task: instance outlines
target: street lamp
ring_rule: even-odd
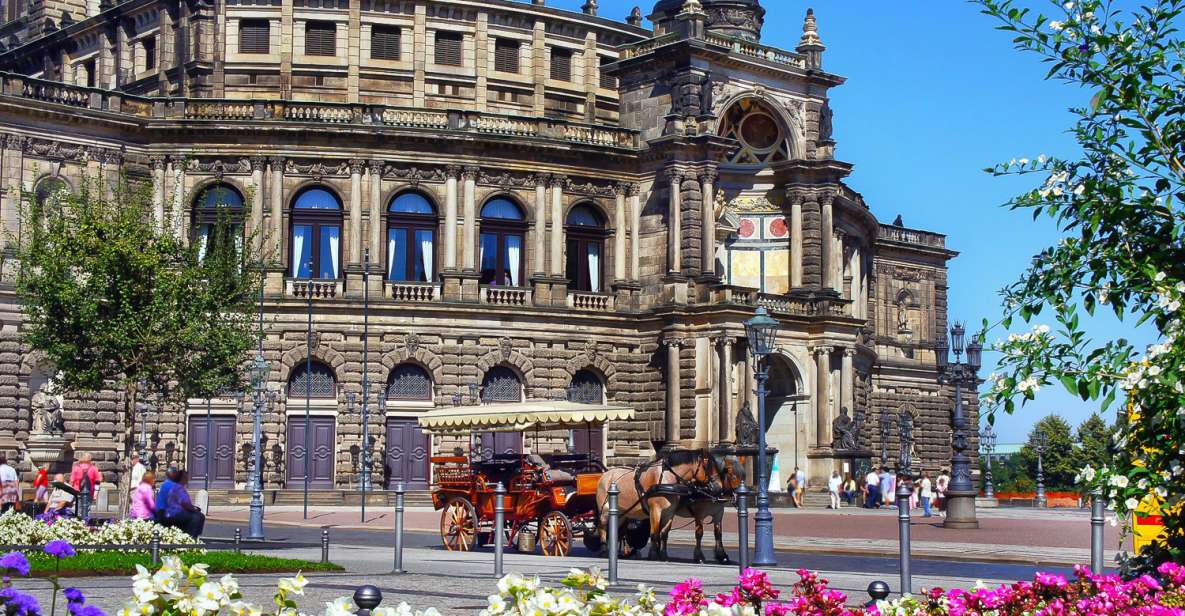
[[[881,452],[880,459],[882,467],[887,467],[889,463],[887,458],[888,452],[888,443],[893,422],[889,416],[887,411],[882,411],[879,421],[879,428],[881,447]]]
[[[264,538],[263,520],[264,510],[262,494],[263,485],[262,460],[262,416],[265,408],[274,398],[274,392],[266,392],[270,368],[261,350],[257,354],[251,369],[251,383],[253,390],[253,417],[252,450],[253,467],[251,480],[252,494],[249,509],[249,525],[247,539],[261,542]]]
[[[951,327],[949,347],[945,336],[941,337],[935,347],[939,384],[955,386],[954,411],[952,421],[952,452],[951,467],[952,477],[947,492],[947,516],[944,522],[945,528],[978,528],[975,507],[975,499],[979,494],[972,482],[971,461],[967,454],[968,444],[968,423],[963,411],[963,386],[969,387],[974,391],[980,383],[977,374],[981,366],[982,345],[975,336],[969,344],[965,343],[966,329],[961,323],[957,322]],[[955,356],[954,363],[949,361],[948,351],[953,351]],[[961,358],[965,351],[967,356],[965,363]]]
[[[980,434],[980,443],[985,462],[984,469],[984,490],[985,498],[990,499],[994,499],[994,488],[992,480],[992,455],[996,447],[998,436],[989,424],[984,427]]]
[[[1033,443],[1038,455],[1037,462],[1036,487],[1036,503],[1038,507],[1046,507],[1046,500],[1043,471],[1043,456],[1047,449],[1048,445],[1048,436],[1042,429],[1035,429],[1033,436]]]
[[[361,501],[360,511],[362,524],[366,523],[366,505],[367,493],[371,488],[370,449],[369,414],[369,400],[371,393],[371,386],[369,378],[369,292],[370,258],[369,248],[365,248],[364,253],[363,275],[364,291],[363,297],[364,309],[362,367],[363,372],[362,381],[362,398],[361,402],[362,440],[361,453],[363,460],[360,483]]]
[[[754,317],[745,323],[750,351],[755,357],[755,369],[757,385],[758,413],[758,478],[757,513],[755,517],[756,545],[754,566],[776,566],[776,560],[773,547],[772,513],[769,508],[768,483],[769,479],[765,428],[766,424],[765,387],[768,376],[768,363],[764,360],[773,351],[779,325],[778,321],[770,317],[764,307],[758,306]]]
[[[910,503],[912,496],[912,455],[914,436],[914,418],[908,411],[902,411],[899,416],[899,457],[895,498],[898,511],[899,531],[899,567],[901,590],[902,595],[912,594],[911,555],[911,512]]]

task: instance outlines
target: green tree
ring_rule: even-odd
[[[1105,473],[1085,474],[1086,488],[1102,489],[1111,505],[1123,516],[1154,499],[1163,506],[1167,538],[1132,566],[1143,567],[1168,559],[1185,562],[1185,471],[1182,467],[1185,444],[1185,329],[1181,320],[1185,294],[1185,46],[1179,31],[1185,0],[1149,0],[1141,5],[1097,0],[1049,2],[1050,16],[1039,14],[1013,0],[974,0],[1012,36],[1015,47],[1048,63],[1048,76],[1091,94],[1089,105],[1071,110],[1077,121],[1070,130],[1082,152],[1066,158],[1040,156],[1012,161],[989,170],[992,174],[1036,174],[1041,185],[1013,199],[1008,206],[1054,221],[1063,234],[1058,242],[1038,254],[1020,280],[1003,291],[1004,313],[999,325],[1009,328],[1015,317],[1029,323],[1047,310],[1058,327],[1038,326],[1028,333],[1012,336],[997,347],[1005,356],[984,399],[987,407],[1011,412],[1035,396],[1043,385],[1061,384],[1081,399],[1099,401],[1102,409],[1124,396],[1131,416],[1117,431],[1115,464]],[[1142,353],[1125,340],[1092,341],[1079,315],[1091,314],[1102,306],[1122,321],[1148,324],[1157,331],[1160,340]]]
[[[1113,429],[1098,413],[1094,413],[1079,425],[1076,432],[1076,451],[1075,464],[1080,471],[1088,466],[1096,469],[1112,466],[1112,449]]]
[[[113,188],[87,178],[75,195],[62,191],[40,204],[32,193],[21,194],[21,225],[14,256],[18,261],[16,288],[27,318],[22,330],[24,342],[55,366],[61,386],[69,393],[87,393],[115,387],[123,392],[127,423],[133,422],[136,402],[149,394],[166,402],[180,402],[189,397],[204,397],[242,385],[244,360],[256,339],[253,316],[261,278],[250,240],[234,240],[243,223],[221,215],[211,237],[202,256],[198,248],[177,235],[174,220],[156,220],[151,187],[123,182]],[[132,448],[131,432],[124,443],[125,453]]]
[[[1074,488],[1075,477],[1079,470],[1076,464],[1077,453],[1074,446],[1071,425],[1058,415],[1049,415],[1037,422],[1029,434],[1026,443],[1016,457],[1021,463],[1025,473],[1035,484],[1038,464],[1037,431],[1043,432],[1047,440],[1047,444],[1044,453],[1041,457],[1045,489],[1050,490],[1070,490]]]

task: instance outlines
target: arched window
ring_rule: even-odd
[[[755,99],[744,99],[734,104],[725,112],[721,125],[720,136],[738,141],[741,145],[730,158],[729,162],[740,164],[762,164],[788,160],[790,157],[789,136],[777,114],[764,103]]]
[[[498,366],[490,369],[486,374],[482,382],[481,399],[483,403],[521,402],[523,397],[522,384],[517,374],[509,368],[504,366]]]
[[[432,399],[432,383],[429,373],[423,368],[413,363],[405,363],[396,366],[392,369],[388,380],[386,395],[388,400],[405,400],[424,401]]]
[[[566,272],[573,290],[590,292],[602,292],[604,241],[606,233],[603,217],[596,208],[586,203],[571,208],[566,220],[567,251],[566,258]]]
[[[435,208],[429,200],[419,193],[405,192],[392,199],[388,208],[387,279],[404,282],[430,282],[435,280],[434,251],[437,220]]]
[[[293,368],[288,384],[288,398],[306,398],[335,399],[337,395],[337,385],[333,370],[325,364],[314,359],[311,363],[303,360]]]
[[[38,180],[34,188],[34,196],[35,204],[39,207],[51,202],[63,191],[69,192],[69,185],[60,176],[46,176]]]
[[[192,240],[197,247],[199,261],[211,250],[225,246],[233,246],[237,253],[241,250],[243,238],[244,203],[242,195],[233,187],[219,182],[206,188],[195,199],[193,211],[193,233]]]
[[[480,284],[517,287],[523,285],[524,271],[524,259],[523,250],[526,227],[525,217],[522,210],[518,205],[506,198],[496,198],[486,202],[481,211],[480,260],[481,275]]]
[[[568,387],[567,398],[568,402],[575,402],[585,404],[604,404],[604,387],[599,377],[590,370],[579,370],[573,376]]]
[[[301,191],[294,200],[292,213],[291,274],[293,278],[305,278],[336,279],[340,277],[342,210],[341,203],[333,193],[324,188],[310,187]]]

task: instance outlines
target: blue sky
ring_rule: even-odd
[[[877,216],[886,223],[901,213],[906,225],[948,234],[948,245],[962,254],[950,264],[950,316],[977,324],[984,318],[997,319],[1001,309],[996,291],[1016,279],[1034,254],[1060,237],[1052,224],[1001,207],[1010,197],[1032,187],[1029,179],[995,179],[981,170],[1001,161],[1040,154],[1073,156],[1077,148],[1066,130],[1074,121],[1066,108],[1086,102],[1090,95],[1071,86],[1042,80],[1047,69],[1036,56],[1013,51],[1009,36],[993,29],[996,24],[973,4],[959,0],[908,2],[765,0],[767,12],[763,43],[791,50],[797,45],[806,8],[814,7],[825,46],[824,68],[849,80],[831,93],[838,158],[856,165],[848,184],[863,194]],[[996,418],[1001,442],[1022,442],[1035,420],[1055,412],[1076,425],[1098,407],[1070,397],[1059,385],[1042,389],[1036,400],[1016,415]],[[1090,330],[1096,339],[1127,337],[1152,342],[1111,319],[1095,319]],[[599,15],[622,20],[640,0],[600,0]],[[548,0],[549,4],[577,11],[584,0]],[[1025,4],[1044,9],[1050,4],[1034,0]],[[984,377],[995,358],[986,355]],[[654,2],[641,2],[646,15]]]

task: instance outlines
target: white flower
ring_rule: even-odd
[[[1147,490],[1149,483],[1147,478],[1141,478],[1137,483],[1137,487],[1141,490]]]
[[[1155,494],[1160,498],[1163,499],[1167,497],[1167,489],[1162,486],[1159,486],[1154,489]]]
[[[1129,483],[1129,478],[1125,475],[1118,474],[1112,476],[1109,482],[1111,485],[1121,489],[1128,487]]]
[[[1125,506],[1128,510],[1133,511],[1137,509],[1139,505],[1139,501],[1134,498],[1129,498],[1124,502]]]
[[[484,613],[492,615],[500,614],[506,611],[506,601],[499,595],[491,595],[488,597],[487,608]]]
[[[1063,30],[1064,26],[1063,22],[1054,20],[1049,23],[1049,28],[1055,32],[1059,32]]]
[[[1156,377],[1160,375],[1163,371],[1161,367],[1157,365],[1154,365],[1149,367],[1147,374],[1152,377]]]
[[[1082,475],[1086,481],[1093,481],[1096,476],[1096,471],[1089,465],[1082,470]]]
[[[331,602],[327,602],[324,616],[350,616],[355,611],[351,600],[345,597],[341,597]]]
[[[1022,158],[1017,161],[1021,167],[1028,165],[1030,161],[1026,158]]]
[[[278,587],[280,591],[288,594],[303,595],[303,589],[307,586],[308,582],[299,572],[295,577],[289,578],[284,578],[279,580]]]
[[[1065,2],[1064,7],[1067,11],[1072,10],[1074,7],[1074,2]]]
[[[1154,280],[1156,281],[1154,282],[1163,282],[1167,277],[1167,276],[1165,272],[1158,272],[1155,276]]]

